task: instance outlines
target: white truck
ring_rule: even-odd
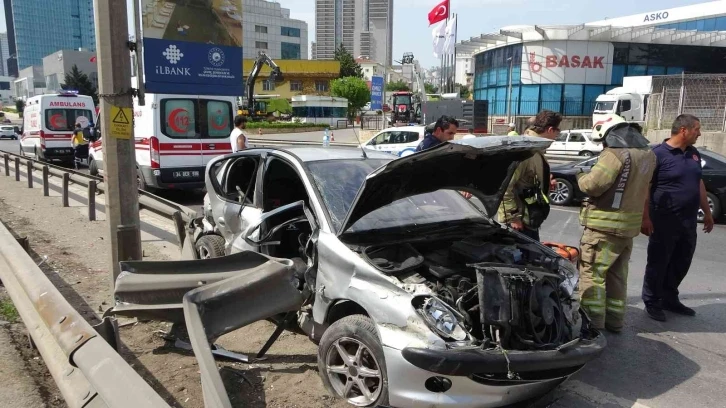
[[[628,121],[645,122],[648,100],[651,93],[652,76],[624,77],[622,87],[615,88],[597,97],[595,107],[593,113],[593,124],[596,124],[609,114],[615,114],[619,115]]]

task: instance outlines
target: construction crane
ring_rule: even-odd
[[[266,107],[264,110],[255,108],[254,93],[255,84],[258,76],[260,73],[263,65],[268,65],[271,69],[269,80],[277,83],[283,80],[283,75],[278,65],[268,56],[263,52],[259,52],[251,71],[247,79],[246,85],[247,97],[246,109],[242,108],[242,114],[247,114],[253,120],[257,120],[266,116]]]

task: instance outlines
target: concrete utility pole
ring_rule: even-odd
[[[106,201],[106,216],[110,233],[111,255],[109,261],[109,268],[112,272],[112,288],[119,273],[119,261],[140,260],[142,256],[141,245],[135,145],[133,134],[133,106],[131,80],[131,68],[129,44],[129,30],[127,18],[127,1],[94,0],[99,85],[101,133],[103,138],[104,172]]]

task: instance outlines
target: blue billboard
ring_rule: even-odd
[[[142,30],[144,41],[144,53],[145,87],[147,92],[156,93],[243,96],[244,92],[242,65],[243,50],[242,9],[242,0],[220,0],[222,1],[196,2],[185,1],[156,3],[141,2]]]
[[[382,110],[383,106],[383,97],[384,79],[383,77],[373,76],[371,79],[371,110]]]

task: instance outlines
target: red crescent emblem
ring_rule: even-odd
[[[446,16],[447,14],[447,8],[445,5],[440,5],[437,9],[437,11],[436,15],[439,16]]]
[[[189,115],[188,111],[182,108],[178,108],[173,110],[172,110],[168,117],[168,121],[169,125],[174,131],[178,133],[182,133],[187,132],[189,125]]]
[[[225,130],[227,127],[228,123],[227,119],[223,113],[219,109],[216,113],[216,120],[210,121],[211,126],[216,130]]]
[[[54,129],[55,130],[59,130],[66,129],[67,127],[67,122],[64,115],[59,113],[51,116],[50,121],[51,125]]]

